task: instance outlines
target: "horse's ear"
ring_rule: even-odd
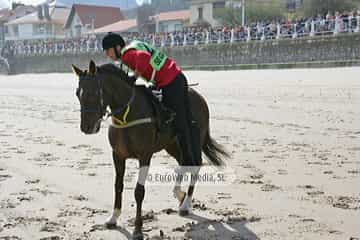
[[[96,65],[94,61],[92,59],[89,64],[89,73],[93,75],[97,74],[96,73]]]
[[[83,71],[78,68],[74,65],[72,63],[72,69],[74,73],[78,76],[82,75],[83,73]]]

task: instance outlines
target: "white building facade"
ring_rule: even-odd
[[[5,40],[22,40],[45,39],[60,39],[65,37],[65,32],[63,26],[68,15],[70,10],[66,8],[60,7],[54,7],[49,9],[49,13],[48,16],[43,15],[39,15],[39,12],[34,12],[23,17],[4,23],[7,27],[7,31],[5,34]]]

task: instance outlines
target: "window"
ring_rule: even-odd
[[[221,9],[225,8],[225,1],[220,1],[222,2],[214,2],[213,4],[213,8],[216,9]]]
[[[45,25],[43,24],[37,24],[35,25],[34,26],[34,34],[36,35],[45,33]]]
[[[288,0],[287,3],[287,8],[289,12],[295,12],[296,10],[296,1],[294,0]]]
[[[214,18],[218,18],[221,13],[225,8],[225,1],[220,1],[218,2],[214,2],[213,5],[213,16]]]
[[[9,30],[8,31],[8,26],[6,24],[4,27],[4,33],[7,34],[8,34]]]
[[[19,30],[18,25],[14,25],[13,28],[14,35],[15,37],[19,36]]]
[[[76,25],[74,30],[75,30],[74,36],[72,37],[81,37],[81,29],[82,31],[81,26],[77,25],[77,27]]]
[[[198,19],[201,20],[203,19],[203,8],[198,8]]]
[[[161,27],[161,31],[164,32],[168,32],[169,26],[167,25],[162,25]]]
[[[177,31],[181,31],[182,29],[182,24],[175,24],[175,29],[173,30]]]

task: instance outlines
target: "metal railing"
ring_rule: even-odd
[[[271,39],[293,39],[305,37],[313,37],[321,35],[334,35],[348,33],[356,33],[360,32],[360,16],[350,16],[346,18],[324,19],[319,19],[300,21],[293,23],[267,23],[257,23],[246,26],[229,29],[213,29],[198,31],[186,31],[166,33],[155,33],[141,36],[133,33],[123,33],[127,41],[138,39],[149,43],[157,47],[197,45],[210,44],[221,44],[250,41],[265,41]],[[70,39],[59,41],[46,40],[34,43],[26,42],[13,42],[13,45],[8,46],[14,55],[21,56],[56,55],[86,53],[97,53],[102,51],[101,46],[101,37],[96,38],[78,39]]]

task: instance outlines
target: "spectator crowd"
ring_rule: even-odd
[[[330,12],[325,15],[319,15],[315,17],[284,21],[279,22],[273,21],[264,21],[256,22],[243,26],[235,26],[231,28],[225,26],[214,28],[193,27],[185,28],[181,31],[172,32],[147,34],[143,33],[121,33],[129,41],[136,39],[150,43],[158,47],[171,46],[178,46],[208,44],[212,44],[231,43],[245,41],[263,41],[273,39],[311,37],[319,35],[333,35],[338,34],[360,32],[360,10],[357,11],[331,14]],[[1,53],[2,57],[17,56],[51,55],[72,54],[91,52],[102,52],[101,43],[102,35],[90,35],[80,39],[70,39],[54,40],[54,39],[40,40],[7,41]]]

